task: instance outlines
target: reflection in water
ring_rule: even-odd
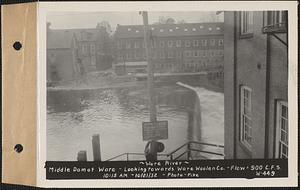
[[[92,160],[91,138],[93,134],[100,134],[102,160],[105,160],[122,153],[129,152],[135,152],[142,153],[144,149],[146,142],[142,141],[142,121],[149,121],[148,103],[147,92],[145,89],[131,88],[123,89],[98,90],[93,90],[51,91],[47,91],[47,160],[75,160],[78,150],[87,150],[88,156],[88,160]],[[188,118],[187,111],[192,110],[195,98],[195,94],[189,90],[178,86],[171,86],[167,87],[159,87],[157,90],[157,106],[158,120],[168,120],[169,124],[169,140],[162,140],[166,147],[163,153],[167,153],[171,151],[184,143],[188,140],[187,130],[188,124]]]

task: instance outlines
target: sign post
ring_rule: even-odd
[[[146,141],[153,140],[157,140],[168,139],[168,121],[158,121],[154,122],[143,122],[142,126],[143,136],[143,140]]]
[[[157,153],[158,149],[157,148],[159,143],[155,141],[158,140],[165,136],[166,132],[165,128],[161,131],[158,130],[164,128],[162,127],[157,127],[157,125],[159,125],[157,121],[156,114],[155,97],[153,79],[154,77],[153,64],[151,60],[151,51],[150,36],[151,36],[148,23],[148,15],[147,11],[143,11],[139,13],[141,13],[143,18],[144,30],[144,40],[146,55],[148,79],[147,82],[149,97],[150,118],[150,122],[146,123],[145,121],[143,124],[143,140],[149,140],[145,148],[145,152],[146,160],[157,160]],[[163,132],[161,137],[160,132]]]

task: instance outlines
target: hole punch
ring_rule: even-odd
[[[23,150],[23,146],[20,144],[16,144],[14,148],[14,149],[17,153],[21,153]]]
[[[22,48],[22,44],[18,41],[17,41],[13,44],[13,48],[18,51],[19,50]]]

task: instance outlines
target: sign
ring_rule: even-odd
[[[143,122],[142,125],[143,140],[145,141],[152,140],[168,139],[168,121],[158,121],[154,122]]]

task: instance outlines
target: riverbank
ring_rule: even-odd
[[[63,81],[59,82],[54,85],[47,86],[47,91],[73,91],[88,90],[107,89],[130,88],[147,88],[147,80],[138,80],[134,74],[130,75],[120,76],[115,75],[113,72],[91,72],[85,76],[75,80],[71,81]],[[218,79],[210,80],[208,79],[207,75],[183,75],[177,76],[169,75],[163,78],[157,77],[153,84],[158,87],[158,86],[173,85],[179,82],[187,84],[192,86],[199,87],[203,87],[209,90],[213,90],[214,91],[223,93],[223,89],[222,85],[216,85],[216,83],[220,83],[222,79]]]

